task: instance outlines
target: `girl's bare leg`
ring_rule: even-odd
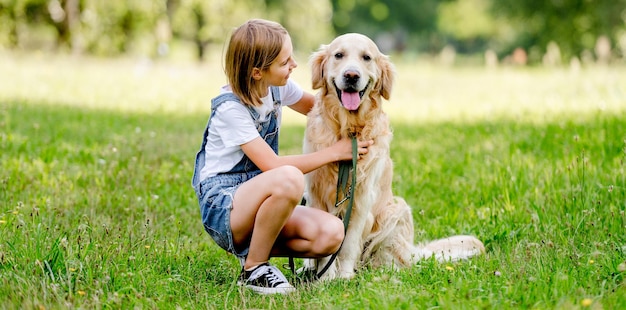
[[[304,176],[300,170],[291,166],[284,166],[263,173],[241,185],[234,195],[233,208],[231,215],[231,227],[235,244],[241,244],[250,240],[250,248],[244,267],[249,268],[269,260],[270,255],[282,256],[291,255],[302,257],[323,257],[331,254],[338,249],[343,239],[343,224],[339,219],[323,211],[311,208],[301,207],[296,208],[302,197],[304,189]]]
[[[338,250],[344,237],[344,229],[343,222],[335,216],[327,212],[318,209],[301,206],[297,206],[284,227],[271,253],[274,256],[287,256],[313,258],[325,257],[334,253]]]
[[[263,173],[242,184],[235,193],[231,215],[231,227],[235,244],[241,244],[250,241],[250,249],[244,267],[249,268],[264,262],[268,261],[272,249],[280,233],[302,196],[304,189],[304,176],[300,170],[291,166],[284,166]]]

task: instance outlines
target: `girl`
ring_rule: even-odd
[[[287,106],[303,114],[309,113],[315,99],[289,79],[290,72],[297,66],[292,54],[292,44],[288,32],[278,23],[255,19],[245,23],[232,33],[225,56],[225,70],[229,84],[221,88],[221,94],[212,100],[211,113],[196,160],[192,184],[198,197],[204,228],[219,246],[237,256],[243,264],[238,284],[263,294],[292,292],[296,289],[290,285],[280,270],[268,263],[270,256],[288,256],[316,258],[327,256],[338,250],[344,237],[343,222],[333,215],[317,209],[298,206],[304,191],[304,174],[329,163],[352,158],[351,140],[344,139],[324,150],[309,154],[285,156],[278,156],[278,137],[282,105]],[[371,141],[358,142],[358,155],[366,154]]]

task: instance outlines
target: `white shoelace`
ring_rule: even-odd
[[[250,279],[257,279],[264,275],[268,282],[271,287],[275,287],[283,283],[288,283],[280,271],[276,270],[275,271],[276,267],[269,265],[260,266],[251,274]]]

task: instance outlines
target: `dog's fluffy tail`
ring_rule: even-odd
[[[429,258],[433,256],[439,261],[456,261],[470,258],[481,254],[486,251],[482,242],[473,236],[465,235],[457,235],[429,242],[424,244],[416,245],[413,252],[413,257],[415,261],[422,259]]]

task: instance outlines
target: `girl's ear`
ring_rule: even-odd
[[[312,89],[318,89],[324,86],[324,75],[323,68],[325,64],[327,55],[327,51],[328,45],[321,45],[317,52],[313,54],[310,60],[310,65],[312,69]]]
[[[261,80],[262,76],[262,71],[258,68],[254,67],[252,71],[252,78],[257,81]]]

